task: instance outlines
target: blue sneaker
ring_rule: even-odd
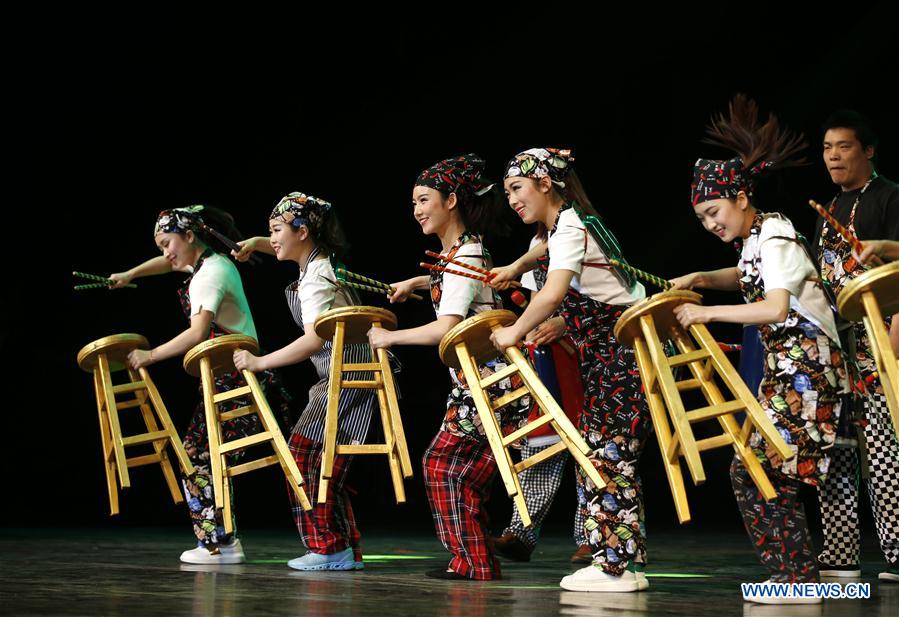
[[[287,565],[292,569],[304,571],[320,571],[324,570],[343,571],[361,569],[364,567],[362,562],[355,562],[353,551],[350,547],[345,550],[331,554],[320,554],[311,552],[307,552],[304,556],[290,560]]]

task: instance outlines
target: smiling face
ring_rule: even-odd
[[[548,211],[552,204],[552,200],[550,196],[552,189],[552,184],[548,176],[537,180],[528,177],[515,176],[504,179],[504,191],[510,206],[518,215],[524,223],[529,224],[545,220]]]
[[[270,243],[275,253],[276,258],[280,261],[288,260],[299,261],[304,245],[308,240],[308,229],[303,225],[296,229],[286,217],[278,217],[269,221],[270,237]]]
[[[748,237],[751,226],[754,211],[745,193],[741,191],[735,200],[727,199],[717,199],[705,201],[694,206],[694,212],[704,228],[724,242],[729,243],[740,237]]]
[[[833,128],[826,131],[823,142],[823,159],[833,182],[841,186],[845,190],[852,190],[862,187],[871,175],[871,167],[870,160],[874,154],[873,146],[863,147],[856,134],[855,130],[851,128]]]
[[[426,186],[415,186],[412,193],[413,215],[420,225],[424,234],[438,234],[451,223],[456,204],[455,193],[445,198],[440,191]]]
[[[198,255],[197,245],[195,241],[195,237],[192,231],[189,231],[185,234],[166,232],[157,234],[154,238],[156,244],[164,256],[171,264],[173,269],[180,270],[196,262]]]

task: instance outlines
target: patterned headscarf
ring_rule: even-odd
[[[160,233],[173,233],[184,234],[189,230],[197,232],[203,224],[203,220],[200,214],[204,209],[204,205],[193,205],[188,207],[163,210],[159,213],[154,229],[154,236]]]
[[[540,148],[533,148],[521,152],[511,159],[507,165],[504,178],[515,177],[526,177],[539,180],[540,178],[548,176],[552,182],[560,187],[565,188],[564,179],[571,170],[570,163],[575,160],[570,149]]]
[[[475,194],[484,194],[494,185],[481,176],[487,163],[478,154],[470,153],[441,161],[422,171],[415,182],[415,186],[425,186],[439,191],[445,195],[462,191],[469,191]]]
[[[773,161],[761,161],[747,170],[740,156],[725,161],[706,159],[698,159],[694,166],[691,190],[692,205],[715,199],[735,199],[740,191],[744,191],[748,195],[752,195],[757,175],[767,170],[774,165]]]
[[[299,192],[291,192],[280,200],[271,213],[270,220],[290,214],[294,217],[290,222],[295,228],[305,224],[309,224],[311,219],[320,222],[324,216],[332,207],[331,203],[319,198]]]

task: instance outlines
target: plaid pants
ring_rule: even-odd
[[[765,501],[739,457],[735,456],[731,465],[730,474],[738,506],[746,528],[760,561],[770,572],[770,581],[775,582],[795,583],[802,582],[817,582],[819,577],[803,505],[799,495],[800,482],[787,477],[765,464],[766,473],[777,493],[776,497],[770,501]]]
[[[486,512],[483,507],[488,497],[497,468],[488,444],[469,437],[459,437],[441,429],[435,437],[423,456],[424,481],[438,536],[444,546],[453,556],[448,567],[462,576],[477,580],[488,580],[500,578],[500,567],[490,543]]]
[[[562,451],[553,457],[525,470],[518,476],[527,508],[532,520],[532,528],[526,529],[523,525],[519,511],[514,504],[511,522],[503,531],[503,535],[512,534],[526,546],[533,550],[538,541],[540,530],[552,504],[561,482],[565,466],[571,456],[567,451]],[[587,543],[584,528],[584,512],[578,506],[575,511],[573,534],[575,543],[578,547]],[[521,451],[522,459],[529,458],[554,444],[540,446],[522,446]]]
[[[882,551],[887,561],[895,564],[899,559],[899,448],[884,394],[871,393],[864,399],[867,424],[858,434],[864,438],[868,459],[869,477],[866,482]],[[860,535],[858,518],[859,484],[859,464],[856,448],[835,448],[831,450],[831,467],[827,480],[818,492],[824,528],[824,549],[818,557],[824,563],[844,566],[858,564]]]
[[[323,445],[294,432],[288,444],[304,481],[303,487],[313,507],[311,511],[303,511],[292,488],[288,487],[293,516],[304,546],[313,553],[330,554],[342,551],[349,547],[353,549],[355,561],[362,561],[362,553],[359,545],[361,536],[357,527],[348,493],[344,485],[353,456],[336,456],[332,477],[328,484],[327,500],[323,502],[317,502],[320,471],[323,453]]]

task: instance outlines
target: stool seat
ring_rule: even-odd
[[[873,269],[855,278],[844,287],[837,299],[838,309],[842,316],[851,321],[862,321],[868,335],[877,368],[878,374],[890,413],[895,433],[899,434],[899,363],[893,349],[883,315],[893,315],[899,312],[899,262],[892,262]]]
[[[674,314],[674,308],[685,303],[701,304],[701,295],[689,291],[674,290],[662,292],[644,299],[622,313],[613,331],[619,342],[634,348],[642,382],[680,523],[686,523],[691,519],[679,458],[684,456],[694,484],[701,484],[707,480],[699,452],[731,445],[741,458],[754,482],[766,499],[774,498],[776,493],[757,457],[748,445],[752,430],[758,430],[770,446],[785,460],[795,456],[712,336],[704,324],[694,324],[684,331]],[[721,434],[701,439],[695,437],[691,424],[716,419],[723,430]],[[707,402],[707,406],[687,411],[681,397],[681,392],[699,390]],[[669,357],[664,350],[663,341],[672,341],[679,353]],[[678,380],[674,369],[688,367],[691,378]],[[716,381],[716,377],[735,398],[727,401]],[[733,414],[746,411],[746,421],[741,429]]]
[[[490,336],[495,328],[510,326],[517,320],[516,316],[513,312],[502,309],[481,312],[461,322],[452,328],[442,339],[439,346],[439,355],[443,363],[449,367],[459,369],[461,365],[456,350],[456,346],[461,343],[465,344],[467,352],[479,365],[500,355],[490,340]]]
[[[97,405],[111,516],[119,513],[119,488],[130,488],[129,468],[159,463],[174,503],[183,503],[183,496],[168,455],[168,447],[172,448],[185,475],[191,475],[194,471],[161,397],[146,368],[131,369],[127,362],[127,356],[132,350],[150,348],[147,339],[139,334],[127,333],[108,336],[85,345],[77,354],[77,363],[82,370],[92,373]],[[139,409],[145,428],[145,433],[126,436],[122,433],[119,412],[131,408]],[[125,450],[135,447],[153,448],[150,453],[128,457]],[[124,372],[129,377],[123,383],[113,384],[113,374]],[[133,398],[117,401],[118,396],[132,394]]]
[[[259,346],[257,340],[247,335],[237,334],[229,334],[204,341],[191,349],[185,354],[183,361],[183,368],[190,376],[200,377],[200,361],[204,358],[208,358],[214,376],[237,371],[233,362],[233,353],[238,350],[245,350],[255,355],[259,354]]]
[[[116,372],[127,368],[127,357],[130,352],[136,349],[148,350],[150,346],[146,338],[138,334],[130,333],[122,333],[105,337],[87,344],[77,353],[77,362],[79,367],[86,372],[91,373],[97,367],[99,354],[105,354],[111,371]]]
[[[370,306],[349,306],[329,310],[319,316],[314,325],[316,335],[325,340],[332,340],[338,323],[344,323],[344,344],[353,344],[368,343],[367,333],[371,328],[373,323],[378,322],[380,327],[391,331],[396,329],[398,323],[396,315],[390,311],[382,308]]]
[[[324,440],[318,494],[318,503],[326,502],[329,483],[333,475],[335,457],[339,455],[386,455],[397,503],[405,502],[404,478],[412,478],[412,468],[400,413],[396,388],[388,354],[385,349],[372,350],[371,359],[366,362],[344,362],[345,345],[350,344],[368,344],[367,333],[373,326],[395,331],[398,322],[395,314],[388,310],[371,306],[349,306],[325,311],[315,320],[314,329],[319,338],[332,341],[328,394],[324,432]],[[340,393],[352,389],[373,390],[377,398],[385,441],[380,444],[337,444]],[[348,379],[344,374],[360,372],[372,377]]]
[[[513,324],[517,317],[508,310],[488,310],[477,314],[456,325],[442,339],[439,346],[440,359],[451,368],[461,369],[470,390],[487,440],[494,457],[508,495],[514,500],[524,526],[531,527],[532,522],[518,476],[521,472],[565,450],[569,451],[584,473],[598,486],[606,485],[609,480],[603,478],[589,459],[590,448],[519,349],[513,345],[502,352],[497,351],[490,340],[493,330]],[[498,410],[525,396],[532,396],[542,414],[537,414],[526,425],[504,437],[495,415]],[[516,442],[534,432],[544,431],[547,425],[560,437],[560,441],[517,463],[513,462],[509,448]],[[488,389],[517,374],[525,385],[493,399]],[[478,365],[502,355],[508,362],[508,366],[483,379]]]

